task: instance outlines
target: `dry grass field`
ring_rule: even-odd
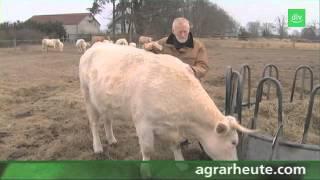
[[[66,44],[64,52],[51,51],[47,54],[42,52],[40,45],[27,45],[21,46],[16,49],[0,49],[0,160],[85,160],[104,159],[125,160],[142,159],[134,127],[132,122],[114,121],[114,132],[119,144],[111,147],[108,146],[102,132],[101,133],[104,149],[104,153],[97,155],[93,154],[91,133],[89,127],[83,99],[79,89],[78,66],[80,55],[74,45]],[[227,66],[232,66],[235,70],[239,70],[241,64],[247,64],[251,67],[252,75],[252,89],[254,93],[258,82],[261,77],[264,66],[271,63],[279,66],[280,80],[283,87],[284,101],[289,101],[290,90],[295,70],[300,65],[308,65],[313,69],[315,77],[315,84],[320,84],[320,44],[296,43],[294,49],[291,42],[284,42],[273,40],[240,41],[232,39],[202,39],[208,50],[210,69],[202,84],[211,97],[223,112],[224,107],[225,91],[224,74]],[[184,151],[186,159],[198,159],[202,158],[197,142],[193,141]],[[298,103],[294,105],[288,105],[286,115],[294,122],[298,118],[297,128],[302,128],[301,121],[304,111],[298,112],[302,116],[296,116],[297,106],[304,104]],[[158,142],[155,148],[160,150],[153,155],[153,159],[173,159],[172,153]],[[262,115],[267,114],[267,119],[273,122],[277,121],[274,111],[262,110]],[[314,126],[320,129],[319,116],[316,116]],[[250,113],[248,111],[245,123],[249,120]],[[319,104],[316,111],[320,112]],[[320,136],[319,130],[316,134]],[[295,97],[298,98],[298,92]]]

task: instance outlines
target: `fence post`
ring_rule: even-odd
[[[303,69],[302,73],[302,77],[301,86],[302,90],[300,92],[300,100],[302,100],[304,96],[304,89],[305,85],[304,87],[305,82],[306,70],[307,69]],[[311,90],[312,92],[312,87]]]
[[[14,38],[13,41],[14,51],[16,51],[16,38]]]
[[[278,68],[279,69],[276,65],[272,64],[267,64],[264,68],[262,78],[268,77],[272,77],[272,69],[276,70],[275,71],[275,75],[276,73],[275,77],[278,81],[279,79],[279,72]],[[270,96],[270,84],[271,83],[267,82],[267,94],[266,92],[267,100],[271,99],[269,98]],[[268,75],[266,75],[267,70],[269,70],[268,73]],[[262,93],[263,91],[263,86],[262,88]]]
[[[317,94],[317,93],[320,89],[320,85],[317,86],[312,90],[309,101],[308,110],[307,115],[305,121],[304,129],[301,143],[303,144],[306,143],[308,130],[309,130],[310,123],[312,116],[312,112],[314,104],[315,98],[315,97]]]
[[[302,89],[300,93],[300,99],[302,100],[304,92],[304,84],[306,72],[307,69],[310,74],[310,93],[312,92],[313,86],[313,72],[310,66],[305,65],[301,65],[296,69],[295,73],[292,86],[291,91],[290,102],[294,101],[293,100],[294,92],[295,92],[297,76],[299,71],[302,70],[303,70],[302,74],[301,85],[301,89]]]
[[[278,128],[276,133],[273,139],[272,144],[272,151],[270,157],[269,155],[269,160],[272,160],[274,157],[276,151],[277,151],[279,139],[283,134],[283,122],[282,118],[283,114],[282,105],[282,87],[279,81],[276,79],[272,77],[264,77],[264,78],[260,80],[257,88],[256,95],[256,102],[254,112],[254,116],[252,120],[251,121],[251,129],[256,129],[259,109],[259,103],[260,103],[262,99],[263,89],[263,84],[269,81],[269,82],[274,84],[276,88],[276,92],[278,100]]]
[[[247,95],[247,104],[245,103],[241,105],[246,106],[248,106],[249,109],[251,105],[250,97],[251,99],[251,72],[250,68],[247,64],[243,64],[242,66],[241,64],[240,74],[242,75],[242,79],[243,83],[241,85],[242,92],[244,92],[244,84],[247,79],[247,82],[248,90]]]

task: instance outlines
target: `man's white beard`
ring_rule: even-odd
[[[188,39],[189,38],[183,39],[181,39],[177,37],[176,38],[179,43],[185,43]]]

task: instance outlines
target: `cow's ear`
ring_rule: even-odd
[[[221,135],[225,135],[229,130],[229,128],[227,124],[222,122],[218,122],[218,124],[216,126],[215,130],[217,134]]]

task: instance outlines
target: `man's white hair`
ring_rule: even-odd
[[[182,17],[177,17],[179,18],[175,18],[172,24],[172,29],[173,29],[178,25],[185,24],[186,22],[189,26],[190,27],[189,19],[188,21],[186,18]]]

